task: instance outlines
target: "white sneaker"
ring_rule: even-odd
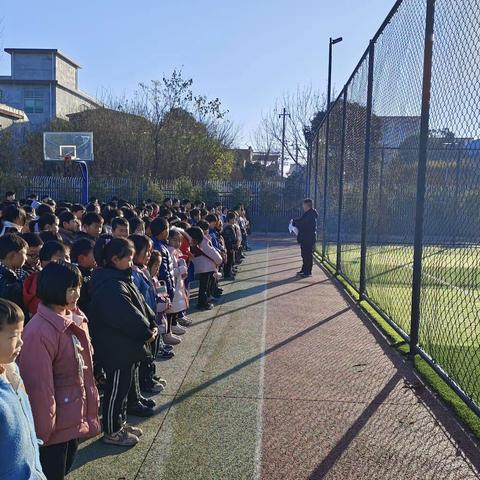
[[[183,327],[177,324],[178,325],[172,325],[171,330],[172,333],[176,335],[182,335],[186,333],[186,329]]]

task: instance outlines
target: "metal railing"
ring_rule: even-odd
[[[335,268],[410,344],[411,352],[420,354],[476,412],[480,414],[480,77],[480,0],[399,0],[395,4],[336,100],[331,105],[323,121],[312,135],[309,151],[307,194],[313,197],[320,212],[318,239],[323,260]]]

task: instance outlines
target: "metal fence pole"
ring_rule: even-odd
[[[422,279],[422,265],[423,245],[426,178],[430,121],[430,109],[432,74],[432,68],[435,10],[435,0],[427,0],[427,7],[425,37],[422,102],[419,147],[419,154],[417,180],[417,192],[415,222],[414,251],[411,317],[410,344],[410,356],[414,356],[418,347],[420,316]]]
[[[371,145],[371,126],[372,120],[373,98],[374,61],[375,55],[375,42],[370,40],[369,49],[369,60],[368,79],[367,96],[366,119],[366,126],[365,149],[363,177],[362,215],[361,236],[361,250],[360,273],[360,299],[364,299],[366,292],[366,271],[367,235],[367,214],[368,200],[369,178],[369,168]]]
[[[343,95],[342,129],[340,161],[339,184],[339,196],[338,215],[337,238],[336,272],[341,273],[341,227],[343,203],[344,177],[345,150],[346,132],[347,103],[348,95],[348,88],[345,87]]]
[[[330,111],[327,112],[325,135],[325,162],[324,166],[323,205],[323,215],[322,228],[323,232],[322,245],[322,259],[326,259],[326,251],[327,215],[328,189],[328,169],[329,147],[330,118]]]
[[[312,161],[314,161],[314,204],[318,209],[318,170],[319,164],[318,166],[319,158],[319,143],[320,133],[318,130],[316,138],[316,150],[315,155],[314,157],[312,153]]]

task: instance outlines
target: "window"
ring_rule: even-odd
[[[27,113],[44,113],[44,91],[36,89],[30,89],[24,91],[24,111]]]

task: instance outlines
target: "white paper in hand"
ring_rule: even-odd
[[[293,234],[297,236],[298,236],[298,228],[293,226],[293,222],[291,221],[290,220],[289,227],[289,233]]]

